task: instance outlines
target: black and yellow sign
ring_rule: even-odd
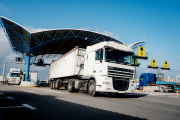
[[[164,61],[164,68],[169,68],[169,64],[168,61]]]
[[[138,46],[138,56],[145,57],[146,57],[146,48],[144,47]]]
[[[157,63],[156,60],[151,60],[151,67],[157,67]]]
[[[138,65],[138,59],[136,58],[134,62],[135,65]]]

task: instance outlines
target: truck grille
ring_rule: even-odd
[[[128,90],[129,86],[129,80],[122,80],[118,78],[113,78],[113,86],[115,90],[118,90],[123,91]]]
[[[128,69],[120,68],[112,67],[108,66],[108,77],[116,77],[126,79],[128,80],[133,78],[133,72],[135,71]]]
[[[108,66],[108,77],[112,77],[113,79],[113,86],[115,90],[119,90],[123,91],[128,90],[129,84],[129,80],[132,79],[133,79],[133,72],[135,71],[128,69],[120,68],[112,67]]]

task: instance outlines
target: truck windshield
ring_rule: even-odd
[[[10,73],[10,77],[20,77],[20,73]]]
[[[105,52],[105,61],[108,62],[113,62],[121,64],[125,64],[128,65],[126,64],[134,65],[134,58],[132,54],[128,54],[128,53],[112,49],[106,49]]]

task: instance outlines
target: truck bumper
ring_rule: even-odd
[[[133,81],[135,80],[130,80],[129,82],[129,86],[127,90],[123,91],[119,90],[115,90],[113,86],[113,82],[112,78],[108,77],[102,77],[102,75],[100,79],[98,82],[98,77],[96,77],[96,83],[97,81],[96,86],[96,91],[98,92],[113,93],[120,93],[129,94],[134,93],[134,84]]]
[[[21,82],[17,81],[15,82],[8,82],[8,84],[19,84]]]

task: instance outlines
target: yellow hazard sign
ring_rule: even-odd
[[[144,47],[138,46],[138,56],[145,57],[146,57],[146,48]]]
[[[134,62],[135,65],[138,65],[138,59],[136,58]]]
[[[157,63],[156,60],[151,60],[151,67],[157,67]]]
[[[169,68],[169,64],[168,61],[164,61],[164,68]]]

